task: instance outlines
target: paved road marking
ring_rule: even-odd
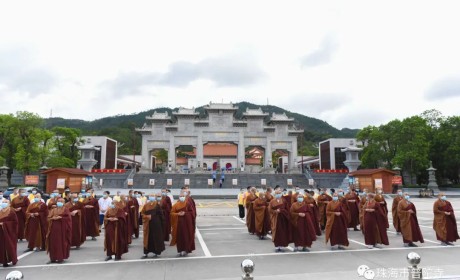
[[[31,251],[27,252],[17,257],[18,261],[19,260],[33,253],[34,253],[34,251]]]
[[[228,230],[243,230],[248,228],[245,227],[235,227],[231,228],[200,228],[200,231],[211,231]]]
[[[187,257],[178,257],[166,258],[146,259],[144,260],[140,259],[113,261],[104,262],[106,261],[91,262],[73,263],[54,264],[46,265],[34,265],[16,266],[4,268],[0,268],[0,271],[5,270],[32,268],[45,268],[67,266],[74,266],[97,265],[110,264],[133,263],[151,263],[167,261],[182,261],[191,260],[208,259],[210,258],[215,259],[257,257],[292,255],[313,254],[322,254],[359,252],[372,253],[384,251],[395,251],[399,250],[406,251],[412,250],[413,251],[429,249],[443,250],[447,250],[460,247],[460,245],[453,246],[440,246],[410,247],[384,248],[377,250],[362,249],[344,250],[328,250],[304,252],[265,253],[253,254],[222,255],[209,257],[205,256]]]
[[[423,237],[424,241],[431,243],[440,245],[440,242],[433,241],[425,238],[424,239]],[[397,233],[393,231],[388,230],[386,231],[394,234],[398,234]]]
[[[246,222],[235,216],[231,216],[234,218],[238,221],[244,224],[246,224]]]
[[[367,245],[361,242],[359,242],[355,240],[348,238],[348,240],[354,243],[367,247]]]
[[[239,221],[245,224],[245,221],[244,221],[239,218],[235,216],[232,217]],[[294,248],[290,246],[289,246],[285,248],[287,248],[287,249],[293,252],[294,250]],[[272,239],[272,236],[268,234],[267,233],[267,237],[271,239]]]
[[[212,256],[207,246],[204,241],[202,236],[198,228],[196,228],[196,236],[199,242],[206,257],[212,257]]]

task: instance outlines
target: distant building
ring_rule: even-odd
[[[100,149],[95,152],[95,156],[94,158],[97,162],[92,169],[117,169],[117,147],[118,145],[116,140],[109,138],[105,136],[82,136],[82,139],[85,143],[85,145],[91,145]]]
[[[350,146],[355,146],[358,141],[354,138],[331,138],[326,140],[319,143],[319,159],[320,169],[332,169],[330,170],[339,169],[347,169],[344,163],[345,159],[346,161],[345,153],[340,150]]]

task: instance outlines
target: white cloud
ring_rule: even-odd
[[[29,3],[26,10],[21,2],[11,1],[0,4],[0,27],[2,42],[0,53],[0,114],[29,109],[47,118],[52,108],[54,116],[73,118],[92,119],[119,114],[128,114],[163,106],[199,106],[212,101],[249,101],[253,103],[279,105],[289,110],[320,118],[339,128],[378,125],[396,118],[404,118],[434,107],[446,115],[460,115],[456,100],[460,70],[460,42],[456,35],[460,20],[457,14],[460,4],[456,1],[429,2],[421,1],[387,1],[380,3],[372,1],[286,1],[282,2],[248,1],[96,1],[65,2],[46,0]]]

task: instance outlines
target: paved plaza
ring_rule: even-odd
[[[460,275],[460,268],[458,258],[460,254],[460,245],[443,247],[439,245],[432,228],[432,205],[435,199],[423,199],[413,198],[418,211],[418,218],[425,241],[416,248],[403,248],[402,236],[396,236],[391,225],[388,233],[390,245],[380,249],[367,249],[361,232],[348,231],[350,243],[349,249],[342,251],[332,250],[324,242],[324,236],[319,237],[309,252],[294,252],[292,247],[287,248],[284,253],[275,253],[273,244],[270,239],[260,240],[255,236],[248,234],[245,223],[237,217],[237,208],[234,200],[197,200],[198,213],[196,237],[196,251],[186,257],[178,257],[175,247],[168,247],[160,258],[141,260],[142,252],[142,234],[139,239],[134,239],[128,253],[123,256],[121,261],[104,262],[103,239],[102,235],[97,241],[87,240],[79,250],[71,249],[70,258],[63,264],[45,265],[49,258],[45,252],[36,252],[22,253],[26,248],[26,242],[19,243],[18,248],[19,261],[16,267],[0,268],[0,279],[4,279],[5,275],[12,270],[21,270],[27,279],[39,280],[44,279],[145,279],[198,279],[241,279],[240,263],[247,257],[255,262],[254,279],[366,279],[358,276],[357,269],[360,265],[367,265],[375,274],[374,279],[407,279],[407,274],[404,269],[407,265],[406,257],[409,252],[417,252],[422,258],[420,266],[424,268],[426,276],[433,278],[444,276]],[[458,217],[460,214],[460,198],[450,199]],[[387,202],[391,208],[391,199],[387,197]]]

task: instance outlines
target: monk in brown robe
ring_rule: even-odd
[[[343,206],[341,202],[339,201],[337,192],[332,196],[332,201],[328,203],[326,210],[327,220],[325,231],[325,240],[326,244],[330,239],[330,243],[332,247],[337,245],[337,248],[342,250],[345,249],[344,246],[348,246],[349,244],[347,233],[347,221],[345,216],[346,214]]]
[[[386,228],[389,228],[388,216],[388,212],[387,203],[383,195],[383,191],[381,187],[377,187],[376,190],[376,194],[374,198],[374,200],[380,204],[385,214],[386,220]]]
[[[47,264],[54,263],[62,263],[64,260],[69,258],[70,253],[70,249],[72,237],[72,222],[69,209],[66,207],[64,207],[65,200],[60,197],[56,203],[56,207],[49,211],[48,220],[48,229],[46,237],[46,245],[47,253],[49,254],[50,260]]]
[[[287,191],[287,189],[284,189],[283,192],[283,194],[282,198],[285,202],[288,208],[290,209],[292,205],[293,200],[292,195],[293,197],[292,191]]]
[[[171,232],[170,214],[172,206],[172,204],[171,200],[167,195],[167,191],[166,189],[162,189],[161,193],[161,197],[160,206],[163,212],[164,218],[165,216],[164,223],[164,241],[169,241]]]
[[[121,201],[119,202],[113,201],[110,205],[105,214],[104,221],[105,234],[104,245],[104,251],[106,252],[106,256],[105,261],[111,260],[113,255],[115,255],[115,261],[120,260],[122,255],[128,252],[127,231],[129,226],[126,221],[126,217],[129,215],[125,211],[125,205]]]
[[[273,198],[274,200],[274,196],[272,195],[273,189],[271,187],[267,187],[265,194],[265,200],[269,203]]]
[[[141,259],[147,258],[149,253],[153,253],[155,258],[159,255],[165,250],[164,237],[164,230],[165,220],[163,212],[160,205],[162,198],[160,193],[157,197],[153,194],[148,197],[148,200],[142,209],[141,214],[143,221],[143,238],[144,254]]]
[[[401,230],[399,217],[397,211],[399,202],[402,200],[403,200],[403,194],[401,189],[400,188],[397,192],[397,194],[394,198],[392,204],[392,213],[393,225],[396,231],[397,235],[401,234]]]
[[[360,201],[359,197],[356,192],[354,187],[351,187],[349,192],[345,195],[345,197],[350,215],[350,219],[348,224],[348,228],[353,228],[355,232],[360,230],[356,227],[360,224],[359,215],[359,209]]]
[[[115,201],[115,203],[116,207],[121,209],[124,211],[125,215],[125,223],[126,221],[127,228],[124,232],[126,235],[125,239],[128,245],[132,243],[132,227],[131,225],[129,211],[128,198],[126,195],[122,194],[121,196],[120,194],[120,201]]]
[[[34,197],[34,202],[30,204],[27,210],[26,214],[25,233],[25,237],[28,241],[28,249],[24,252],[32,251],[35,247],[38,252],[40,250],[45,251],[45,246],[46,234],[48,227],[48,209],[44,202],[41,200],[41,196],[38,192]]]
[[[178,252],[180,256],[185,256],[195,250],[195,236],[193,226],[193,215],[194,215],[192,206],[186,199],[186,194],[183,192],[181,192],[178,200],[173,206],[171,210],[171,216],[172,236],[170,245],[172,246],[176,245]]]
[[[190,186],[184,186],[184,194],[186,195],[186,199],[189,204],[191,205],[193,212],[193,229],[195,233],[196,223],[196,218],[197,214],[196,209],[196,205],[194,200],[191,195],[191,191],[189,187]]]
[[[0,261],[3,265],[3,267],[8,267],[9,264],[16,265],[17,261],[17,244],[18,240],[17,236],[18,220],[16,213],[10,205],[9,201],[0,197],[1,204],[0,205]],[[25,198],[27,201],[28,199],[26,196]]]
[[[85,212],[83,203],[79,201],[77,193],[72,193],[69,198],[69,202],[66,203],[65,206],[69,211],[71,216],[72,224],[72,232],[71,247],[76,247],[76,249],[79,249],[81,245],[85,242],[86,238],[85,218],[84,214]]]
[[[269,209],[271,225],[271,230],[272,240],[276,248],[275,252],[282,252],[282,247],[286,247],[289,245],[291,238],[290,210],[282,199],[282,193],[280,189],[275,190],[275,197],[270,201],[269,205]]]
[[[95,241],[97,236],[99,236],[99,204],[97,199],[92,196],[92,192],[88,192],[85,196],[87,197],[83,200],[85,220],[86,224],[85,225],[86,236],[89,237],[88,236],[92,237],[92,240]]]
[[[300,193],[299,194],[300,188],[297,186],[295,186],[295,188],[294,186],[290,192],[291,196],[291,205],[297,202],[297,197],[298,197]]]
[[[299,193],[297,197],[297,202],[293,203],[290,210],[292,227],[292,237],[295,247],[294,251],[309,251],[306,247],[311,248],[312,242],[316,240],[316,232],[311,218],[312,214],[312,210],[310,206],[304,203],[304,195]]]
[[[250,192],[246,200],[246,208],[247,212],[246,223],[248,230],[248,231],[251,235],[255,234],[255,215],[253,207],[253,203],[257,198],[256,194],[256,190],[254,187],[250,188]]]
[[[310,209],[313,211],[309,212],[307,212],[311,215],[311,219],[313,223],[316,235],[321,236],[322,234],[319,221],[320,219],[319,210],[316,201],[313,196],[312,192],[308,191],[310,190],[305,190],[304,199],[305,204],[310,207]]]
[[[130,190],[129,193],[128,200],[128,204],[130,220],[132,230],[131,231],[135,238],[137,239],[139,236],[139,215],[138,217],[139,209],[139,205],[136,196],[133,191],[134,190]]]
[[[360,195],[359,212],[359,222],[361,226],[360,228],[363,234],[364,234],[364,228],[362,227],[363,223],[364,212],[365,212],[363,208],[364,208],[364,206],[367,201],[367,196],[368,190],[366,187],[364,190],[363,188],[363,193],[362,191]]]
[[[424,243],[423,237],[419,226],[418,221],[416,214],[416,209],[414,204],[410,201],[410,197],[408,193],[404,193],[404,199],[399,202],[397,210],[400,221],[401,228],[401,232],[403,237],[404,247],[419,247],[412,242],[418,242]]]
[[[434,202],[433,209],[434,214],[433,229],[435,230],[437,239],[440,241],[443,246],[449,245],[453,246],[452,242],[456,242],[456,240],[460,238],[458,234],[456,220],[453,208],[450,202],[446,200],[446,197],[444,193],[440,192],[438,195],[438,199]]]
[[[364,212],[363,222],[362,226],[364,230],[364,235],[365,243],[369,249],[375,248],[379,248],[378,245],[379,244],[389,245],[385,221],[385,214],[380,204],[374,200],[375,194],[369,193],[367,196],[367,201],[363,208]]]
[[[54,208],[56,208],[56,205],[58,200],[60,196],[59,192],[58,190],[54,190],[50,195],[50,197],[47,201],[46,203],[49,211]]]
[[[321,230],[324,230],[326,225],[327,216],[326,209],[329,202],[332,201],[332,197],[326,193],[326,189],[322,189],[317,199],[318,207],[319,211],[320,221]]]
[[[264,239],[268,232],[270,228],[270,220],[268,212],[268,204],[266,200],[265,199],[265,193],[261,192],[260,191],[259,196],[253,203],[253,208],[255,216],[255,229],[256,233],[260,240]]]
[[[19,196],[15,197],[12,201],[11,203],[11,207],[14,213],[16,213],[17,218],[18,222],[17,237],[21,242],[25,237],[25,227],[26,215],[27,209],[30,203],[30,202],[25,191],[25,189],[20,189],[19,192]]]
[[[339,200],[342,204],[342,206],[346,215],[345,215],[347,223],[347,229],[351,219],[350,212],[349,207],[348,209],[348,204],[347,200],[344,195],[344,191],[341,189],[340,188],[337,192],[339,199]]]

